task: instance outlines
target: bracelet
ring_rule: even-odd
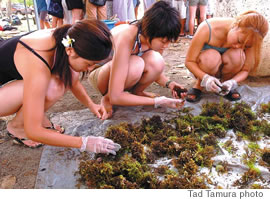
[[[87,137],[82,137],[82,144],[80,150],[80,152],[84,152],[86,149],[88,139],[88,135]]]
[[[169,88],[169,84],[173,81],[172,80],[168,80],[165,85],[166,88]]]

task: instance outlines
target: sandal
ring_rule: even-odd
[[[54,130],[60,132],[60,134],[64,134],[65,130],[65,128],[60,125],[57,125],[60,127],[60,131],[59,129],[56,129],[56,127],[53,122],[49,121],[51,122],[51,126],[50,127],[46,127],[44,128]]]
[[[38,148],[42,146],[44,146],[44,144],[40,143],[34,146],[30,146],[24,143],[26,141],[30,139],[26,138],[19,138],[15,136],[9,132],[7,132],[7,135],[11,138],[12,138],[14,143],[16,144],[20,144],[26,147],[31,148],[33,149]]]
[[[239,92],[234,89],[235,90],[232,90],[226,95],[223,97],[231,101],[237,101],[241,99],[241,96]],[[234,97],[235,94],[239,95],[237,96],[239,97]]]
[[[190,88],[192,89],[188,89],[190,90],[188,91],[186,99],[187,101],[192,103],[199,102],[201,98],[202,92],[200,89],[194,88]],[[195,98],[191,97],[187,97],[192,95],[196,97]]]

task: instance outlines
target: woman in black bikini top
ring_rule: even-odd
[[[0,42],[0,87],[0,116],[15,114],[17,115],[7,124],[8,135],[18,142],[26,146],[33,148],[46,144],[56,146],[78,148],[82,151],[90,151],[100,153],[110,153],[115,154],[120,146],[110,140],[100,137],[86,136],[88,137],[76,137],[67,135],[63,135],[63,129],[58,128],[51,123],[45,115],[46,110],[52,106],[69,88],[80,102],[89,108],[95,115],[101,119],[106,119],[106,110],[100,105],[94,104],[88,95],[79,80],[80,72],[85,72],[93,70],[98,62],[106,58],[110,54],[112,47],[111,35],[106,25],[98,20],[82,20],[72,25],[66,25],[54,30],[43,30],[30,33],[4,41]]]

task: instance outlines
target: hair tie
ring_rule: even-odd
[[[69,35],[67,35],[65,39],[64,37],[62,40],[62,44],[66,47],[73,47],[73,45],[75,41],[75,39],[69,37]]]

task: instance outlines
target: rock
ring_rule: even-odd
[[[0,188],[3,189],[12,189],[14,186],[16,182],[16,177],[11,175],[8,175],[2,178]]]

